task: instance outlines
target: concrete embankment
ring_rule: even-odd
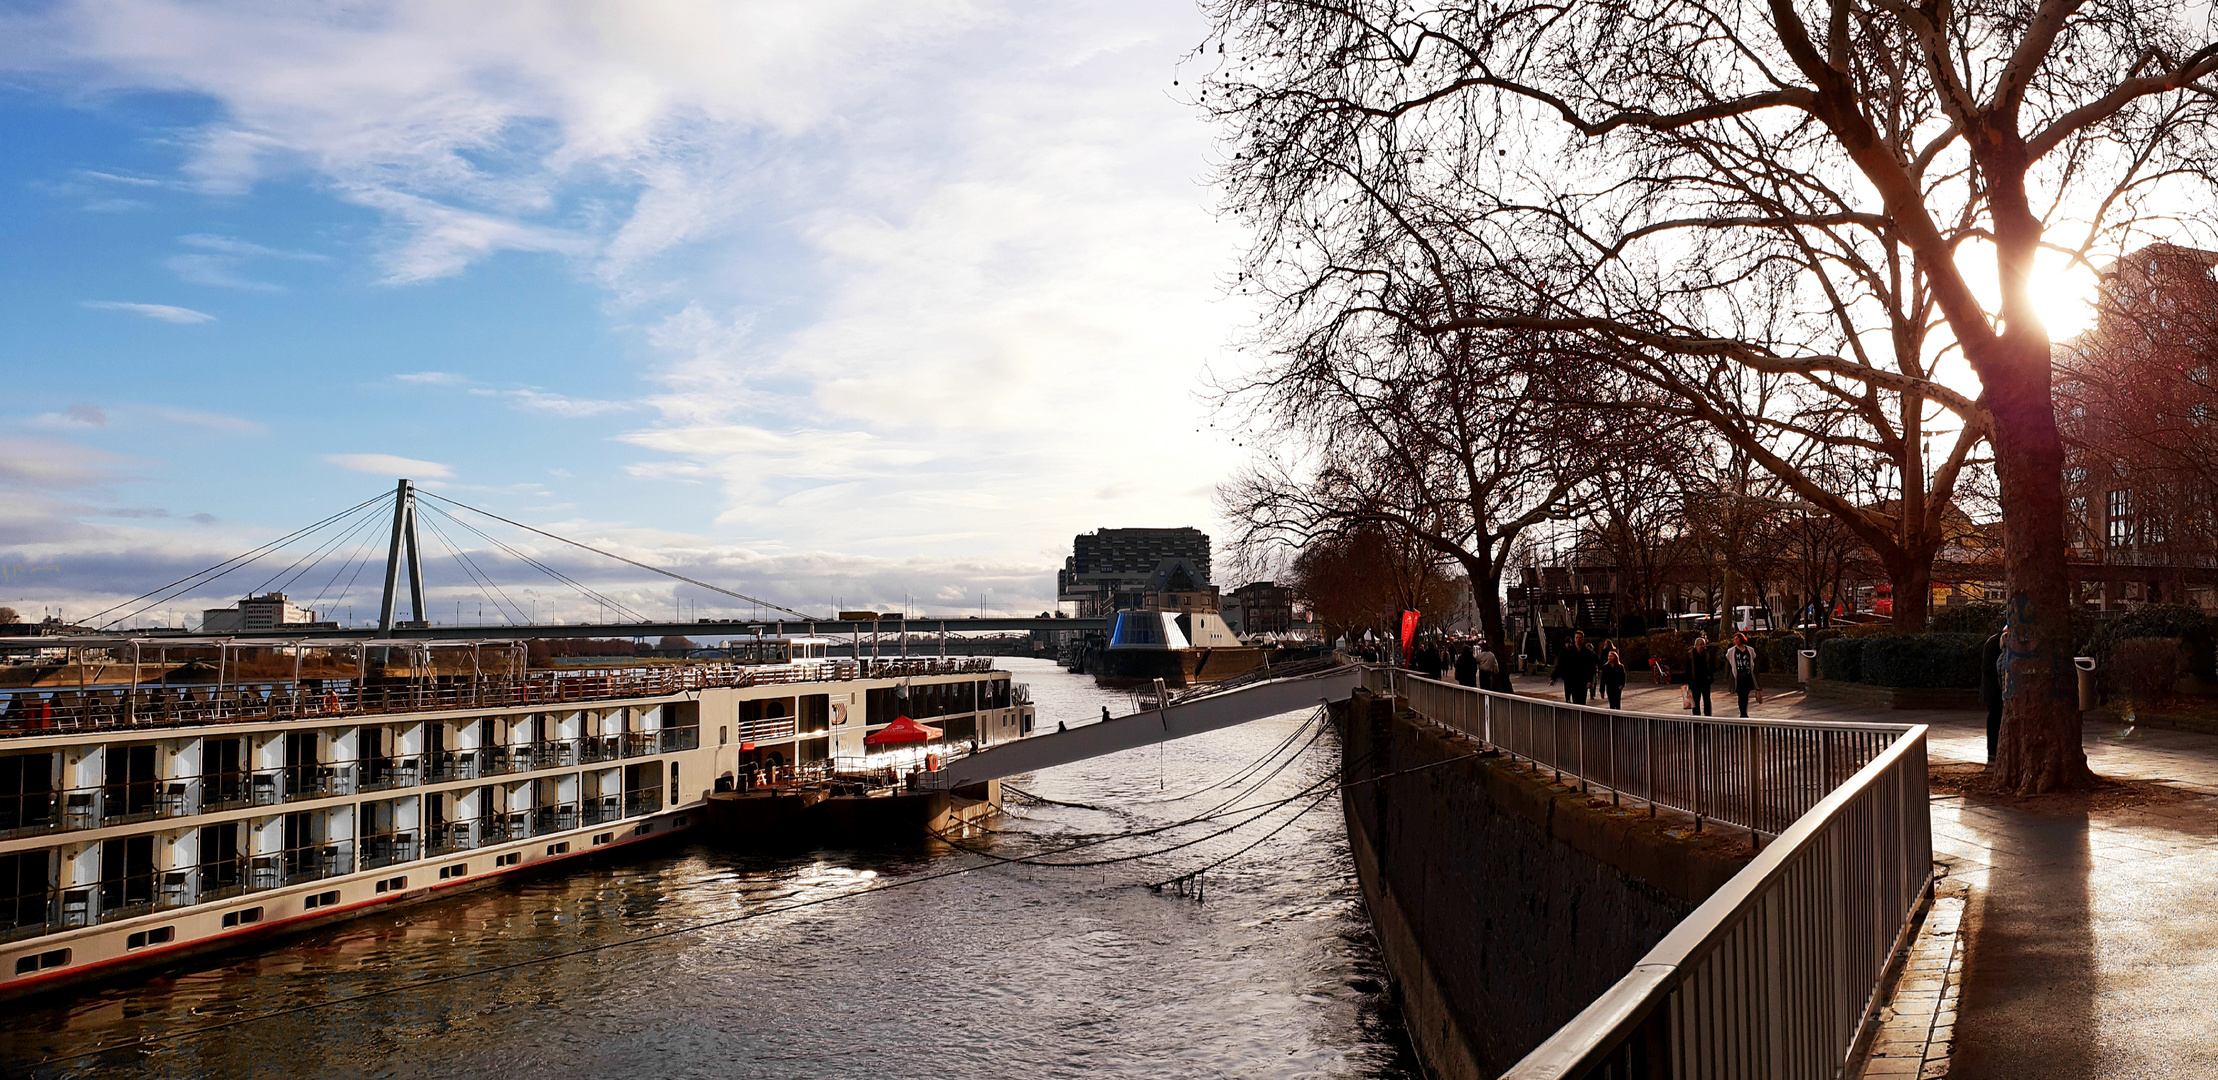
[[[1477,1080],[1501,1074],[1615,983],[1680,920],[1748,861],[1749,850],[1711,834],[1678,836],[1630,805],[1621,809],[1566,788],[1462,737],[1360,692],[1335,709],[1352,785],[1344,797],[1349,839],[1366,901],[1418,1056],[1438,1080]]]

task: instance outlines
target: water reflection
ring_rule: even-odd
[[[1330,802],[1210,877],[1206,904],[1137,887],[1192,868],[1252,841],[1285,813],[1217,841],[1156,859],[1080,870],[1007,865],[886,889],[901,880],[983,862],[935,841],[882,850],[760,856],[698,843],[566,874],[514,882],[293,939],[285,948],[233,957],[61,1004],[14,1010],[0,1052],[18,1065],[143,1036],[157,1036],[745,915],[743,920],[317,1010],[249,1022],[203,1037],[38,1070],[44,1076],[723,1077],[1091,1076],[1414,1077],[1355,890],[1338,808]],[[1017,779],[1020,788],[1073,806],[1029,802],[962,843],[1009,856],[1186,818],[1235,793],[1206,787],[1265,755],[1306,721],[1293,714],[1160,748],[1144,749]],[[1088,722],[1130,703],[1041,662],[1010,662],[1033,688],[1042,724]],[[1281,799],[1330,776],[1335,749],[1328,737],[1274,776],[1249,776],[1250,800]],[[1182,834],[1099,843],[1088,855],[1149,851]]]

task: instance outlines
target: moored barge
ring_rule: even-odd
[[[178,684],[172,663],[141,664],[150,649],[181,650],[174,642],[119,639],[78,645],[134,660],[128,681],[0,689],[0,997],[54,989],[345,918],[703,826],[708,796],[741,778],[872,770],[865,737],[904,715],[933,719],[951,744],[986,746],[1023,736],[1032,726],[1024,691],[987,660],[827,658],[820,642],[799,642],[764,663],[713,662],[534,670],[520,641],[229,640],[202,643],[214,681]]]

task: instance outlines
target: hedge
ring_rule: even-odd
[[[1861,657],[1867,638],[1842,635],[1821,641],[1818,646],[1820,675],[1827,679],[1846,682],[1861,681]]]
[[[1983,637],[2000,631],[2006,610],[1999,604],[1978,603],[1944,607],[1934,611],[1929,622],[1929,629],[1936,633],[1976,633]]]
[[[1913,688],[1977,688],[1980,684],[1979,657],[1987,635],[1974,633],[1935,633],[1864,638],[1859,658],[1859,681],[1878,686]]]
[[[2096,658],[2099,670],[2106,671],[2115,665],[2117,645],[2128,640],[2142,638],[2179,638],[2185,649],[2189,670],[2198,674],[2211,674],[2213,666],[2213,621],[2196,608],[2167,604],[2151,604],[2103,619],[2086,640],[2085,653]]]

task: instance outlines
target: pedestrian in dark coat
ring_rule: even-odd
[[[1622,708],[1622,696],[1626,681],[1626,668],[1619,652],[1614,649],[1610,649],[1599,669],[1599,682],[1606,694],[1611,709],[1616,710]]]
[[[1980,657],[1982,702],[1986,710],[1986,761],[1991,766],[1994,762],[2004,704],[2002,692],[2002,636],[1999,632],[1988,637],[1981,646]]]
[[[1428,642],[1419,648],[1417,656],[1417,665],[1421,674],[1428,678],[1437,680],[1442,677],[1445,665],[1441,649],[1436,643]]]
[[[1471,645],[1466,644],[1458,647],[1454,665],[1454,677],[1458,684],[1471,687],[1479,686],[1478,677],[1480,665]]]
[[[1566,701],[1573,704],[1584,705],[1598,665],[1592,647],[1586,643],[1583,632],[1577,632],[1570,643],[1558,657],[1555,674],[1563,682]]]
[[[1687,670],[1687,685],[1692,696],[1691,711],[1698,715],[1713,715],[1711,696],[1715,673],[1714,664],[1709,653],[1709,641],[1705,636],[1699,634],[1688,656]]]

